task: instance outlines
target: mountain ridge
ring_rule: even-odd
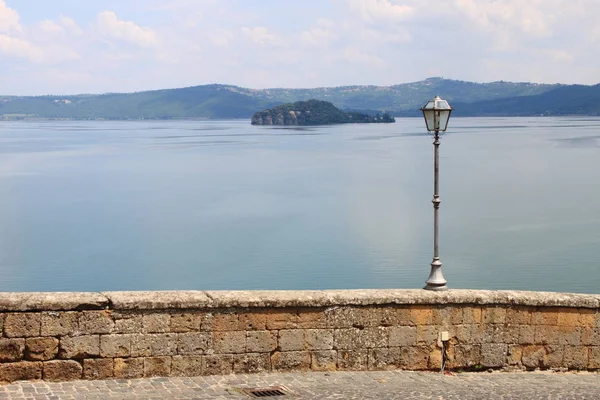
[[[430,98],[438,94],[449,101],[456,109],[455,115],[473,116],[484,115],[488,116],[539,115],[600,115],[600,90],[600,85],[574,85],[500,81],[481,83],[432,77],[421,81],[387,86],[363,85],[311,88],[276,88],[254,89],[224,84],[214,84],[126,93],[26,96],[0,96],[0,119],[28,119],[35,118],[58,119],[179,119],[202,118],[250,118],[255,112],[281,104],[314,99],[329,101],[342,110],[377,112],[387,112],[396,116],[411,116],[419,114],[418,109]]]

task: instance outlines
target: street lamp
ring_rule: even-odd
[[[424,289],[438,291],[447,290],[446,281],[442,272],[442,263],[439,258],[438,237],[438,212],[440,204],[439,193],[439,153],[440,137],[446,130],[452,109],[447,101],[436,96],[421,108],[425,121],[427,129],[432,135],[434,139],[433,143],[434,147],[434,196],[432,201],[434,209],[434,252],[430,275],[426,282]]]

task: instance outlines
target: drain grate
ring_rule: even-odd
[[[286,396],[287,394],[286,390],[282,387],[278,386],[279,387],[274,387],[252,388],[246,388],[241,390],[248,395],[255,398],[273,397],[280,396]]]

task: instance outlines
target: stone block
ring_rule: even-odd
[[[558,326],[557,331],[558,340],[558,344],[563,345],[568,345],[577,346],[581,344],[581,328],[576,326],[566,325],[564,326]]]
[[[47,338],[30,338],[26,339],[25,344],[25,359],[33,361],[47,361],[53,359],[57,356],[58,352],[59,340],[55,338],[45,337]]]
[[[508,348],[508,354],[507,361],[508,365],[515,366],[517,366],[522,365],[521,359],[522,361],[523,350],[522,346],[517,344],[518,345],[509,345]]]
[[[543,358],[543,362],[542,364],[544,368],[562,368],[563,366],[564,355],[563,346],[557,345],[552,346],[545,346],[546,353]]]
[[[178,334],[148,334],[146,335],[132,335],[131,350],[131,356],[151,356],[155,357],[160,356],[176,355],[178,348]]]
[[[314,351],[310,353],[311,359],[311,364],[310,369],[313,371],[335,371],[337,366],[337,352],[332,350],[322,350],[320,351]]]
[[[436,343],[438,339],[441,329],[436,326],[430,325],[416,325],[417,337],[417,343],[421,345],[426,345],[428,346]]]
[[[24,352],[25,346],[25,339],[0,339],[0,362],[10,362],[19,361],[23,359]]]
[[[71,336],[79,334],[78,318],[79,314],[78,312],[45,312],[41,314],[41,336],[65,336],[69,335]]]
[[[502,367],[506,365],[507,361],[508,347],[506,344],[496,343],[485,343],[481,345],[481,365],[485,367]]]
[[[217,313],[213,315],[212,320],[212,327],[215,332],[224,331],[234,331],[238,330],[239,326],[239,317],[237,313],[229,312],[225,313]]]
[[[368,366],[368,354],[366,350],[362,349],[358,349],[356,350],[340,350],[336,353],[338,353],[337,363],[338,370],[355,371],[367,370]]]
[[[144,377],[148,377],[163,376],[163,377],[170,376],[171,370],[171,357],[148,357],[144,359]]]
[[[536,343],[535,336],[535,334],[537,326],[529,325],[522,325],[520,326],[519,327],[519,331],[518,344],[525,344],[527,345]]]
[[[558,312],[556,308],[552,307],[540,307],[536,312],[532,314],[531,324],[536,325],[558,325]]]
[[[404,369],[419,370],[424,370],[428,369],[429,356],[430,352],[430,348],[427,346],[408,346],[398,348],[400,355],[400,367]]]
[[[581,345],[590,346],[600,346],[600,328],[582,327],[580,333],[580,339]]]
[[[131,379],[142,378],[144,374],[144,358],[114,358],[114,377],[118,379]]]
[[[574,327],[579,326],[579,314],[578,309],[562,307],[557,309],[558,314],[557,317],[557,325],[565,327]]]
[[[264,331],[250,331],[246,332],[246,352],[251,353],[268,353],[275,350],[278,345],[277,335],[275,332],[263,330]]]
[[[173,356],[171,366],[171,376],[176,376],[187,377],[198,376],[203,375],[203,358],[200,356]]]
[[[130,355],[133,357],[148,357],[152,356],[152,347],[153,339],[152,335],[137,334],[133,334],[129,337],[131,338],[130,351]]]
[[[588,364],[588,348],[584,346],[564,346],[564,357],[563,366],[570,369],[574,369],[581,370],[586,368]]]
[[[114,328],[114,322],[111,315],[111,312],[107,310],[102,310],[98,311],[84,311],[79,314],[79,329],[82,334],[90,335],[91,334],[104,334],[111,333]]]
[[[240,331],[235,332],[213,332],[213,348],[215,351],[215,353],[223,354],[227,354],[244,353],[246,350],[246,332]]]
[[[506,323],[517,325],[527,325],[531,324],[532,316],[535,311],[535,308],[531,307],[517,306],[506,309]]]
[[[0,382],[11,382],[23,380],[38,380],[42,379],[42,362],[25,362],[4,363],[0,363]]]
[[[461,344],[454,346],[454,354],[452,360],[449,360],[448,366],[453,369],[464,368],[468,368],[472,367],[481,363],[481,345],[476,344],[476,345]]]
[[[111,379],[114,375],[114,367],[112,358],[106,359],[98,358],[100,359],[83,359],[83,378],[92,380],[101,379]]]
[[[397,348],[375,348],[367,350],[367,370],[389,370],[394,369],[398,367],[400,363],[400,354]]]
[[[361,335],[363,339],[363,345],[368,348],[380,348],[389,346],[389,327],[372,327],[363,329]]]
[[[100,354],[100,340],[99,335],[90,335],[88,336],[69,337],[67,336],[60,338],[59,353],[59,357],[65,359],[80,359],[94,357],[98,357]]]
[[[504,324],[506,321],[507,309],[503,307],[488,306],[483,308],[482,319],[484,324]]]
[[[266,329],[266,314],[261,312],[246,312],[238,315],[239,320],[238,329],[248,331],[257,330],[261,331]]]
[[[208,375],[222,375],[231,374],[233,371],[233,355],[229,354],[220,354],[216,355],[208,355],[203,357],[203,374]]]
[[[380,325],[385,326],[402,326],[413,325],[411,317],[411,312],[409,306],[392,306],[394,305],[382,308],[381,313],[381,320]]]
[[[166,333],[170,331],[170,321],[171,315],[164,313],[156,313],[152,314],[142,315],[142,333]]]
[[[178,335],[177,340],[177,354],[182,355],[200,355],[209,353],[212,348],[212,343],[211,341],[212,337],[210,333],[206,332],[202,332],[198,333],[183,333]]]
[[[588,368],[590,369],[594,369],[595,370],[600,369],[600,347],[596,346],[594,346],[589,348]]]
[[[295,329],[290,330],[279,330],[278,346],[279,350],[284,352],[291,351],[298,351],[305,350],[305,330]]]
[[[450,318],[449,325],[455,325],[464,324],[465,322],[465,310],[468,308],[464,307],[455,305],[455,306],[449,308],[450,314]]]
[[[175,314],[171,315],[170,324],[170,331],[179,333],[192,332],[196,332],[200,331],[201,323],[202,319],[202,315],[198,313],[183,313],[181,314]]]
[[[300,329],[324,329],[328,327],[327,320],[324,309],[315,310],[307,309],[302,309],[298,311],[297,322],[297,327]]]
[[[417,344],[417,328],[413,326],[391,326],[389,329],[389,346],[394,347],[411,346]]]
[[[464,325],[475,324],[480,324],[482,321],[482,309],[479,307],[470,306],[468,307],[463,308],[463,323]]]
[[[311,350],[333,350],[333,330],[323,329],[306,329],[305,332],[305,343],[306,349]]]
[[[266,323],[266,329],[268,330],[297,329],[298,318],[298,314],[296,310],[291,311],[270,311],[265,313]]]
[[[428,305],[414,305],[410,307],[410,312],[411,324],[416,326],[429,325],[433,324],[433,311],[432,306]]]
[[[431,306],[432,310],[432,322],[431,320],[432,325],[443,326],[448,326],[452,323],[450,321],[451,309],[457,310],[455,307],[451,307],[444,305],[434,305],[436,306]]]
[[[443,360],[442,349],[438,347],[435,345],[431,345],[430,348],[427,366],[429,370],[439,370],[441,369]]]
[[[119,312],[113,311],[112,316],[114,323],[113,333],[118,334],[133,334],[142,332],[142,315],[138,312],[124,311],[126,312]]]
[[[544,345],[551,344],[559,344],[559,331],[557,326],[542,325],[540,326],[536,326],[535,331],[535,343]]]
[[[118,335],[102,335],[100,338],[100,356],[108,358],[125,357],[129,357],[131,353],[132,334],[120,334]]]
[[[259,354],[255,353],[249,353],[245,354],[237,354],[233,356],[233,372],[237,374],[246,374],[255,373],[266,372],[271,370],[271,365],[270,354],[264,353]]]
[[[41,326],[41,313],[7,313],[5,318],[4,327],[4,335],[9,338],[15,338],[38,337],[40,336]]]
[[[334,349],[341,350],[351,350],[356,349],[356,350],[365,348],[363,339],[362,330],[355,328],[346,328],[342,329],[338,329],[334,330]]]
[[[343,328],[354,327],[359,328],[372,327],[376,327],[380,325],[382,317],[380,308],[368,307],[339,307],[329,309],[325,312],[328,327],[333,328]]]
[[[483,340],[483,332],[479,333],[475,326],[477,325],[455,325],[457,326],[450,327],[449,330],[452,335],[459,343],[464,344],[480,344]]]
[[[43,362],[43,379],[49,381],[67,381],[78,380],[82,378],[83,369],[81,364],[79,362],[72,360],[55,360],[51,361]]]
[[[595,309],[580,308],[578,309],[579,315],[579,325],[582,327],[595,327],[596,320],[597,314],[597,310]]]
[[[539,368],[543,367],[544,358],[546,354],[545,346],[535,345],[530,345],[528,346],[523,346],[522,351],[522,364],[529,369]]]
[[[311,363],[311,358],[310,353],[306,351],[302,352],[301,351],[283,352],[276,351],[271,356],[271,364],[274,371],[305,371],[310,369]]]

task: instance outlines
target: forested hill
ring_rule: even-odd
[[[178,119],[201,118],[250,118],[255,111],[269,108],[284,103],[314,99],[329,101],[342,110],[367,111],[372,114],[386,112],[398,116],[419,115],[418,109],[429,99],[436,95],[444,97],[455,107],[457,116],[500,115],[508,116],[521,115],[600,115],[600,86],[566,85],[555,85],[503,82],[477,83],[437,78],[430,78],[423,81],[391,86],[352,86],[306,89],[250,89],[228,85],[209,85],[131,93],[116,93],[96,95],[42,96],[0,96],[0,119],[56,118],[75,119]]]

